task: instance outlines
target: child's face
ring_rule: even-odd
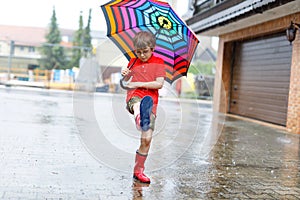
[[[143,62],[144,62],[148,61],[150,57],[151,57],[153,52],[153,48],[147,47],[146,48],[140,49],[136,49],[135,52],[138,58]]]

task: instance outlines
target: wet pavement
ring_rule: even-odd
[[[139,138],[130,117],[124,108],[124,95],[115,95],[45,90],[41,89],[15,88],[1,87],[0,92],[0,160],[0,199],[84,199],[88,200],[99,199],[141,199],[145,200],[164,199],[300,199],[300,164],[299,135],[290,134],[276,128],[213,113],[210,103],[195,100],[161,99],[155,133],[145,171],[152,179],[151,185],[144,185],[134,182],[131,176],[135,151],[139,143]]]

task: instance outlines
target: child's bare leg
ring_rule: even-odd
[[[138,151],[142,154],[147,155],[149,151],[152,139],[152,135],[153,131],[154,130],[150,129],[146,131],[142,131],[141,134],[141,143]]]
[[[133,107],[134,115],[134,119],[136,119],[137,115],[141,114],[140,113],[140,102],[138,102],[134,104]]]
[[[153,131],[151,128],[146,131],[141,131],[141,143],[138,151],[142,154],[147,155],[149,151],[152,139],[152,135]],[[135,120],[140,113],[140,102],[133,104],[134,118]]]
[[[133,104],[134,118],[136,126],[137,129],[140,130],[141,130],[140,123],[140,102],[136,102],[138,103]]]

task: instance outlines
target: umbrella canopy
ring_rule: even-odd
[[[133,38],[137,32],[144,31],[148,31],[153,33],[156,37],[156,46],[153,54],[162,58],[166,64],[166,81],[171,83],[180,77],[184,75],[186,76],[191,61],[199,41],[195,35],[182,20],[181,20],[168,3],[155,0],[113,0],[101,6],[103,12],[106,19],[107,27],[107,35],[118,47],[127,58],[128,59],[136,57],[134,51]]]

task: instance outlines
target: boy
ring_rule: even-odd
[[[128,88],[126,102],[128,111],[135,116],[134,117],[137,129],[141,131],[141,141],[140,146],[136,153],[135,163],[133,177],[137,180],[143,183],[150,183],[150,179],[144,173],[144,164],[149,151],[152,138],[152,134],[154,130],[154,125],[156,114],[158,99],[158,90],[162,88],[163,86],[165,75],[164,60],[153,55],[156,42],[155,36],[149,32],[143,31],[138,33],[137,33],[133,40],[135,51],[137,58],[131,59],[128,64],[127,68],[122,70],[121,73],[125,78],[126,82],[126,87]]]

